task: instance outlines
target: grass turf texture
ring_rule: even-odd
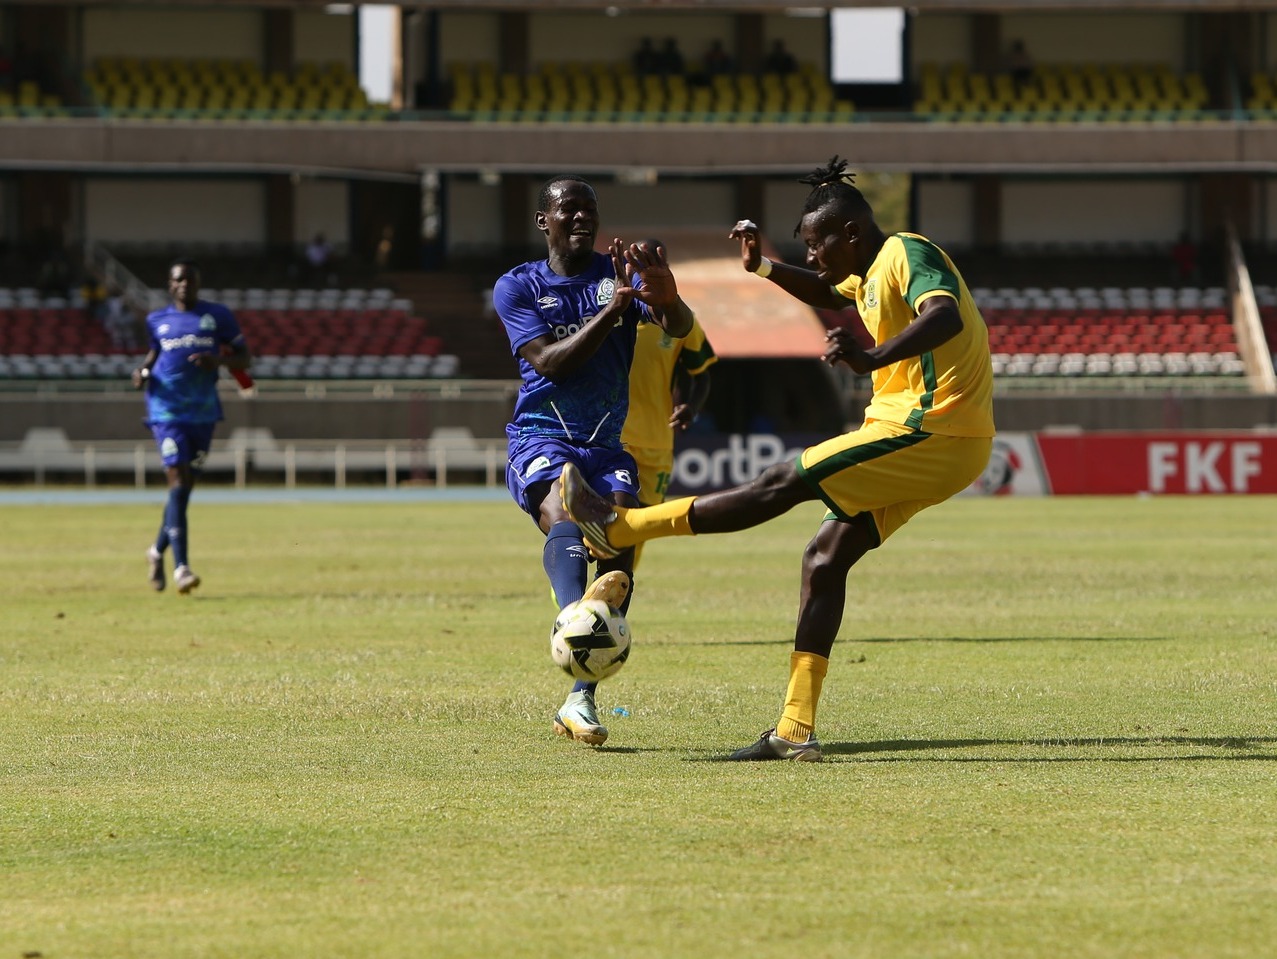
[[[1277,934],[1277,603],[1277,498],[958,500],[924,513],[856,570],[819,717],[825,765],[717,763],[775,720],[784,689],[802,548],[821,514],[814,505],[747,533],[650,544],[635,587],[633,659],[599,694],[613,738],[599,751],[555,738],[549,720],[568,687],[548,658],[549,605],[536,530],[511,504],[206,506],[192,501],[192,561],[206,583],[191,599],[148,591],[143,553],[161,506],[4,508],[0,722],[0,957],[40,952],[44,957],[540,957],[580,952],[595,957],[1248,957],[1266,953]]]

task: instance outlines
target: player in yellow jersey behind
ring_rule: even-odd
[[[837,157],[802,181],[812,186],[797,232],[806,246],[808,269],[769,261],[759,253],[759,230],[750,220],[739,221],[729,235],[740,241],[743,267],[814,307],[843,308],[854,303],[875,344],[863,350],[845,328],[828,331],[824,361],[845,363],[858,374],[872,373],[873,395],[860,428],[805,449],[795,461],[771,466],[753,481],[734,488],[645,508],[624,509],[593,493],[569,464],[562,473],[563,502],[593,551],[604,557],[655,537],[729,532],[757,526],[813,498],[823,500],[829,511],[803,554],[799,609],[786,696],[779,721],[753,744],[731,754],[730,759],[818,761],[823,755],[814,731],[817,706],[832,647],[843,617],[848,576],[853,565],[921,510],[950,498],[977,479],[988,461],[994,432],[992,409],[993,382],[987,328],[963,279],[946,253],[927,239],[911,232],[885,236],[841,160]]]
[[[621,436],[623,446],[634,458],[638,466],[639,502],[645,507],[665,502],[673,471],[675,434],[687,430],[702,410],[709,394],[710,384],[709,369],[718,359],[694,314],[691,331],[682,339],[669,336],[658,324],[640,322],[630,374],[629,410]],[[643,241],[650,250],[665,249],[665,243],[654,238]],[[642,550],[641,544],[635,548],[631,569],[637,570]]]

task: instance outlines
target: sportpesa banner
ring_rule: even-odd
[[[1277,494],[1277,433],[1223,432],[1134,432],[1112,433],[1053,432],[1000,434],[995,440],[988,467],[966,493],[972,495]],[[826,437],[813,434],[685,434],[679,438],[670,495],[697,494],[746,482],[774,463],[793,458],[805,447]]]

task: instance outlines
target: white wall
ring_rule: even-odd
[[[974,184],[969,180],[960,179],[948,180],[921,179],[916,184],[919,225],[916,230],[943,247],[958,249],[974,246]]]
[[[453,179],[448,184],[446,234],[449,248],[474,249],[494,249],[501,244],[502,220],[500,205],[502,190],[496,186],[486,186],[477,182]],[[527,219],[531,227],[534,203],[534,198],[528,202]]]
[[[734,191],[731,183],[705,180],[667,180],[652,186],[635,186],[606,182],[596,184],[602,221],[601,235],[610,235],[612,230],[624,230],[620,235],[626,239],[642,239],[636,234],[660,234],[662,230],[697,228],[722,224],[725,233],[738,218],[734,210]]]
[[[355,16],[348,14],[328,14],[321,11],[298,10],[294,14],[294,34],[293,55],[296,62],[324,63],[335,62],[351,65],[353,60],[355,23]]]
[[[86,63],[91,65],[98,57],[127,55],[141,58],[174,57],[197,59],[248,59],[260,64],[264,47],[264,29],[262,13],[256,10],[241,8],[229,9],[174,10],[149,6],[145,7],[88,7],[84,12],[84,48]]]
[[[1002,196],[1002,241],[1007,244],[1056,242],[1170,242],[1185,228],[1186,185],[1169,179],[1084,179],[1080,180],[1007,181]]]
[[[341,248],[349,243],[349,185],[343,181],[324,179],[303,179],[294,188],[293,240],[297,243],[306,243],[318,232],[322,232],[331,245]]]
[[[105,242],[162,243],[176,248],[189,243],[265,243],[265,185],[261,180],[104,178],[89,177],[85,182],[85,230],[87,239]]]

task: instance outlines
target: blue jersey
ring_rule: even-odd
[[[522,380],[512,422],[506,427],[509,437],[543,436],[561,438],[577,445],[620,446],[620,434],[627,415],[629,395],[628,383],[639,319],[647,314],[647,308],[635,299],[596,353],[578,371],[556,383],[540,375],[518,352],[524,344],[547,335],[558,341],[574,334],[611,300],[617,281],[610,255],[595,252],[590,268],[569,278],[556,274],[545,260],[526,263],[503,275],[494,286],[493,304],[505,328],[518,363]]]
[[[231,311],[221,304],[199,300],[189,312],[172,305],[148,315],[146,322],[151,348],[157,355],[146,387],[147,423],[214,423],[222,419],[222,409],[217,390],[219,369],[205,370],[190,361],[192,355],[200,353],[220,354],[223,345],[241,348],[245,340]]]

